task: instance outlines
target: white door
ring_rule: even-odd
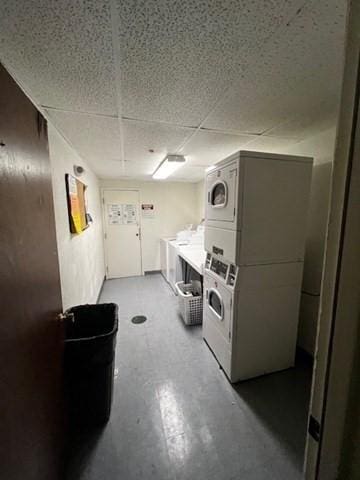
[[[139,213],[139,192],[135,190],[103,190],[103,197],[105,244],[106,272],[108,278],[116,278],[123,277],[138,276],[142,274],[141,261],[141,243]]]

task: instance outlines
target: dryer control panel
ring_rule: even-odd
[[[229,266],[225,263],[224,262],[213,257],[211,262],[210,263],[210,270],[217,274],[218,275],[225,280],[226,280]]]
[[[206,269],[212,272],[222,280],[226,284],[234,288],[236,282],[237,274],[238,269],[236,265],[229,262],[223,259],[209,253],[208,252],[206,256],[205,269]]]

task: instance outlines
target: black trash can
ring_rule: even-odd
[[[116,337],[118,326],[118,306],[112,302],[106,304],[82,305],[71,308],[65,313],[72,314],[66,319],[65,330],[65,350],[64,354],[65,386],[69,418],[71,423],[99,424],[106,423],[110,416],[113,392]]]

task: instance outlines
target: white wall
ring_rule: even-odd
[[[101,187],[109,188],[125,188],[138,189],[140,193],[140,203],[153,203],[155,208],[155,215],[153,219],[147,218],[141,218],[141,242],[143,271],[149,271],[160,270],[160,257],[159,240],[163,237],[173,236],[187,224],[192,223],[196,225],[200,222],[195,183],[173,182],[160,181],[158,182],[151,182],[112,180],[101,180]]]
[[[287,149],[285,153],[312,156],[314,160],[308,219],[308,227],[305,256],[302,292],[300,311],[298,344],[310,354],[314,354],[317,329],[322,274],[330,195],[331,178],[336,134],[336,127],[309,138]]]
[[[65,141],[53,127],[49,124],[49,144],[51,165],[57,239],[63,305],[64,309],[79,304],[96,302],[105,275],[103,253],[102,217],[98,179],[92,172],[88,166]],[[94,219],[90,227],[79,235],[70,234],[66,195],[65,180],[65,173],[73,174],[73,164],[84,166],[85,172],[81,177],[81,181],[88,187],[87,192],[88,211]]]
[[[196,194],[197,198],[198,218],[201,219],[205,219],[205,182],[206,181],[202,180],[200,182],[196,183]]]

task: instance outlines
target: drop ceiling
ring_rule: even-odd
[[[202,178],[206,167],[241,148],[283,152],[295,143],[335,125],[340,92],[346,15],[346,0],[207,0],[93,0],[70,2],[63,0],[3,0],[0,21],[0,59],[47,117],[99,177],[149,179],[160,161],[169,153],[185,154],[188,162],[170,179],[196,181]]]

